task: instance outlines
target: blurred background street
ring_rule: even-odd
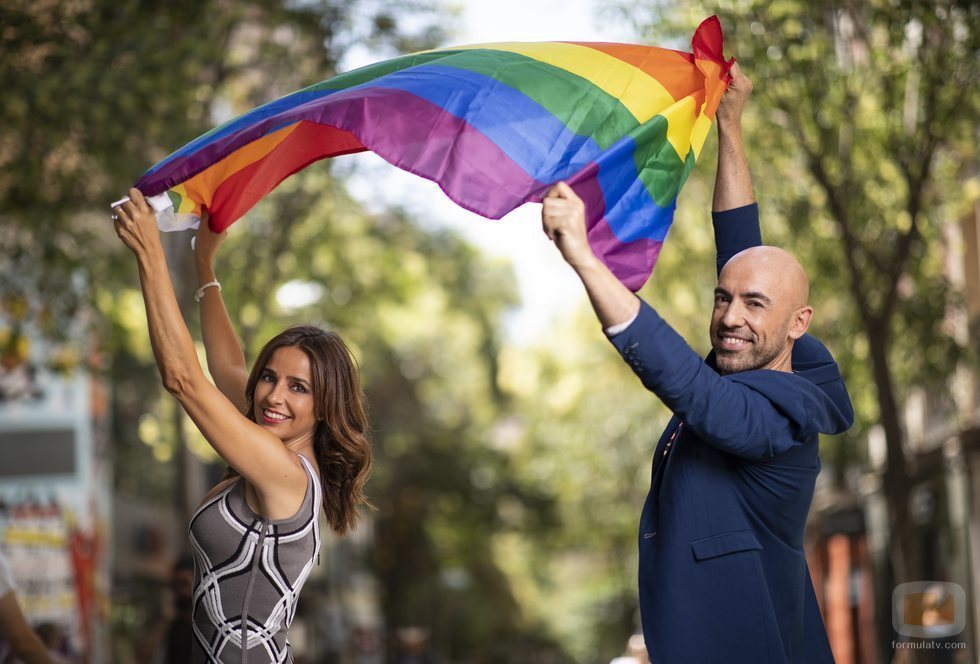
[[[108,207],[153,163],[213,126],[266,101],[355,67],[412,51],[461,43],[558,40],[639,42],[687,50],[697,23],[716,12],[725,30],[726,46],[755,84],[744,127],[766,241],[792,251],[810,272],[815,334],[832,350],[844,374],[858,418],[850,432],[821,441],[822,468],[808,526],[808,561],[837,663],[980,662],[980,176],[977,147],[980,107],[980,8],[967,2],[735,0],[706,4],[676,0],[496,0],[205,0],[149,3],[132,0],[0,0],[0,552],[9,562],[23,612],[51,649],[73,662],[155,663],[162,628],[181,617],[188,518],[225,467],[163,387],[151,355],[136,268],[112,231]],[[322,162],[289,179],[231,229],[217,266],[227,304],[250,361],[264,341],[290,323],[309,322],[341,331],[357,358],[370,407],[376,462],[367,492],[375,508],[345,540],[326,533],[319,565],[307,583],[290,636],[298,663],[441,664],[639,662],[635,540],[654,445],[670,414],[638,381],[605,339],[576,278],[541,231],[538,205],[491,222],[457,208],[434,186],[366,154]],[[700,352],[706,353],[715,265],[709,213],[718,141],[713,133],[678,202],[677,216],[654,274],[641,293]],[[938,651],[908,647],[929,640],[902,634],[892,617],[898,585],[911,582],[944,582],[964,589],[966,604],[937,602],[938,620],[962,620],[966,627]],[[193,334],[199,331],[189,233],[168,233],[165,240],[177,294]],[[915,599],[919,617],[929,615],[925,590]]]

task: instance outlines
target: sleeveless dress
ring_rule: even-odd
[[[300,590],[312,569],[320,548],[319,516],[322,502],[321,486],[309,461],[299,455],[308,480],[302,505],[296,514],[286,519],[271,520],[254,513],[245,500],[244,481],[240,478],[200,507],[191,519],[189,531],[195,566],[192,663],[293,663],[293,654],[287,638],[287,631],[294,617]]]

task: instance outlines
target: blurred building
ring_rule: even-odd
[[[105,396],[101,384],[82,370],[65,376],[52,371],[34,358],[46,351],[42,342],[35,342],[33,350],[26,342],[7,347],[0,366],[0,547],[8,559],[19,590],[18,596],[28,621],[35,627],[41,626],[60,643],[58,649],[70,656],[87,656],[93,661],[106,661],[108,638],[107,607],[110,563],[108,537],[111,468],[105,463]]]
[[[962,306],[949,309],[944,327],[968,353],[941,390],[914,386],[906,391],[904,422],[907,443],[906,456],[911,474],[910,512],[916,533],[914,544],[923,566],[924,580],[956,583],[966,591],[966,629],[954,639],[968,645],[942,661],[979,662],[980,602],[980,372],[975,351],[980,347],[980,202],[955,223],[946,225],[943,243],[947,280],[962,297]],[[880,428],[871,429],[867,442],[869,467],[845,488],[835,487],[821,475],[809,526],[807,556],[837,664],[867,664],[890,661],[891,642],[899,640],[892,623],[892,594],[896,586],[888,570],[888,513],[882,478],[886,463],[885,436]],[[939,661],[917,653],[899,661]]]

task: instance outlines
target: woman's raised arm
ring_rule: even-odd
[[[247,410],[246,387],[248,371],[242,345],[235,332],[223,300],[214,269],[214,257],[227,232],[215,233],[209,229],[207,212],[203,212],[195,242],[195,262],[199,289],[195,296],[200,305],[200,319],[208,369],[218,389],[244,414]]]
[[[137,259],[151,345],[164,386],[179,402],[214,449],[257,489],[264,513],[292,514],[305,489],[305,473],[295,453],[289,451],[275,435],[246,418],[206,377],[200,365],[192,339],[178,306],[169,274],[154,213],[138,189],[129,189],[130,200],[113,209],[116,232],[125,245],[133,251]]]

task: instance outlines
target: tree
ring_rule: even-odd
[[[378,48],[433,45],[442,35],[434,21],[436,5],[425,0],[374,6],[369,3],[334,0],[294,3],[271,0],[151,3],[106,1],[74,3],[15,0],[0,5],[3,98],[0,102],[0,123],[5,128],[0,145],[0,250],[17,265],[28,264],[32,270],[4,280],[5,292],[17,292],[43,282],[49,312],[56,318],[44,333],[57,337],[81,308],[92,305],[94,290],[114,281],[124,257],[107,228],[107,204],[118,198],[149,165],[215,124],[215,116],[230,115],[332,75],[343,55],[355,45],[368,44]],[[402,18],[421,18],[419,30],[406,31]],[[71,286],[80,279],[89,286],[81,289]]]

